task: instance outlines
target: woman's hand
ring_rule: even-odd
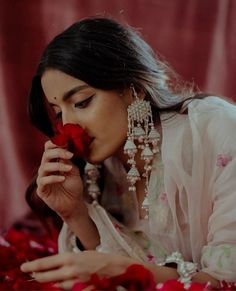
[[[101,276],[105,276],[109,277],[121,274],[126,270],[129,265],[136,263],[133,259],[126,257],[118,255],[114,255],[102,253],[95,251],[86,251],[79,253],[64,253],[39,259],[29,262],[24,263],[21,267],[22,272],[29,272],[33,274],[34,279],[40,282],[52,282],[57,283],[58,286],[65,289],[71,289],[75,282],[85,282],[89,280],[92,273],[96,273]]]
[[[76,213],[81,213],[83,215],[87,212],[87,208],[83,201],[83,184],[81,179],[79,170],[70,160],[74,154],[65,149],[58,147],[50,141],[45,142],[45,150],[42,157],[41,164],[38,171],[37,186],[37,194],[47,205],[61,216],[63,220],[64,220]]]

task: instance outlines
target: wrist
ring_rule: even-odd
[[[90,219],[88,212],[88,209],[85,203],[84,202],[80,202],[79,205],[79,207],[76,205],[75,209],[65,214],[61,215],[61,217],[66,224],[70,225],[74,223],[78,224],[81,220],[86,220]]]
[[[83,215],[81,213],[78,215],[73,215],[69,218],[63,221],[68,225],[68,227],[72,233],[73,232],[75,240],[74,241],[74,246],[76,246],[76,236],[83,247],[84,248],[81,248],[77,246],[78,249],[83,250],[94,250],[100,243],[100,237],[96,226],[93,221],[90,217],[87,210],[87,212]]]
[[[115,256],[108,255],[108,268],[111,276],[115,276],[115,275],[124,273],[127,269],[130,266],[134,264],[142,264],[142,263],[132,258],[119,255],[113,255]]]

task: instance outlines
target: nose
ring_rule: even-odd
[[[76,124],[79,122],[77,122],[75,117],[73,113],[66,111],[62,111],[62,124],[64,125],[68,123]]]

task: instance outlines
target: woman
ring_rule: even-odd
[[[59,282],[59,287],[70,288],[76,280],[85,281],[96,271],[99,275],[112,276],[124,272],[129,265],[139,262],[153,272],[156,283],[175,278],[187,283],[192,280],[198,282],[210,282],[214,286],[219,286],[219,280],[236,281],[236,215],[234,211],[234,201],[236,193],[235,166],[236,141],[235,137],[236,113],[235,106],[217,97],[194,94],[191,90],[179,85],[177,76],[167,65],[154,55],[151,49],[135,31],[110,19],[102,18],[88,18],[76,23],[54,38],[45,50],[32,83],[29,102],[30,116],[35,126],[50,138],[54,135],[50,110],[55,112],[57,120],[67,123],[80,125],[91,137],[88,154],[85,159],[88,163],[84,168],[91,184],[95,185],[100,170],[100,186],[102,194],[98,202],[95,194],[92,203],[88,203],[83,194],[85,190],[82,174],[83,167],[73,162],[73,153],[66,148],[59,147],[51,141],[46,142],[41,164],[38,171],[37,184],[37,195],[51,209],[61,217],[64,223],[59,238],[59,255],[23,264],[21,269],[26,272],[34,272],[36,281],[45,282]],[[99,171],[98,163],[103,166]]]

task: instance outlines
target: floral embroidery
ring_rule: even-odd
[[[222,259],[225,258],[230,258],[231,254],[231,251],[232,247],[230,246],[226,246],[222,245],[220,249],[221,249],[222,253],[219,256],[217,261],[217,265],[219,269],[222,269],[224,266]]]
[[[233,270],[234,263],[234,259],[236,248],[234,245],[226,244],[221,244],[223,245],[213,246],[205,246],[202,254],[201,263],[202,267],[208,267],[212,266],[213,267],[215,271],[219,272],[230,267],[230,271]]]
[[[151,241],[147,239],[146,241],[146,245],[144,246],[144,250],[149,250],[151,246]]]
[[[225,167],[228,163],[229,162],[232,160],[232,156],[229,154],[218,154],[217,157],[217,161],[216,165],[219,167]]]
[[[147,255],[148,262],[153,263],[155,263],[155,257],[150,254]]]
[[[162,202],[163,203],[168,203],[167,196],[167,194],[163,192],[160,194],[160,199]]]

